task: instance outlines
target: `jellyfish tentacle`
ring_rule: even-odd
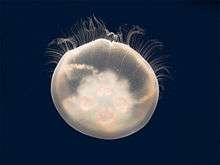
[[[138,26],[134,26],[131,30],[130,29],[127,35],[127,40],[126,41],[127,45],[130,45],[131,40],[134,35],[143,35],[144,34],[144,30]]]

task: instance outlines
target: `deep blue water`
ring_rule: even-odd
[[[218,45],[218,32],[217,3],[210,1],[176,1],[172,0],[164,1],[146,1],[142,0],[130,1],[103,1],[99,0],[93,1],[51,1],[28,0],[18,1],[0,1],[1,26],[1,75],[0,80],[1,84],[0,147],[0,164],[32,164],[36,163],[43,164],[70,164],[74,165],[83,164],[104,164],[138,165],[191,164],[195,165],[200,164],[215,165],[219,163],[219,116],[218,97],[219,55],[217,51]],[[165,48],[171,56],[172,74],[173,80],[168,83],[162,97],[152,118],[147,126],[136,134],[119,140],[109,141],[95,139],[76,132],[65,123],[58,114],[52,102],[50,94],[50,77],[46,63],[45,52],[48,42],[55,38],[63,35],[75,22],[93,14],[102,19],[111,31],[116,31],[119,25],[128,24],[135,24],[144,27],[149,34],[165,43]]]

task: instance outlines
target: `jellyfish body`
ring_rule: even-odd
[[[98,138],[107,139],[115,139],[127,136],[139,130],[144,127],[151,117],[157,105],[159,93],[159,87],[156,75],[149,63],[135,50],[128,45],[118,42],[112,41],[102,38],[87,43],[66,52],[59,61],[52,76],[51,89],[52,98],[57,110],[64,120],[73,128],[87,135]]]

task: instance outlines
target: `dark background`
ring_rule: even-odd
[[[0,164],[24,164],[45,163],[78,165],[79,164],[112,164],[131,165],[172,164],[191,164],[195,165],[200,164],[215,165],[219,163],[219,133],[218,84],[217,79],[219,75],[217,47],[217,36],[218,25],[217,11],[218,3],[213,1],[176,1],[172,0],[164,1],[147,1],[141,0],[131,1],[103,1],[99,0],[93,1],[84,0],[62,2],[58,0],[52,1],[27,0],[19,1],[0,1],[0,7],[1,18],[0,22],[1,36],[1,61],[0,124]],[[110,31],[116,31],[118,26],[125,23],[139,25],[145,28],[149,34],[164,42],[168,51],[171,55],[173,68],[172,73],[173,80],[167,84],[167,89],[164,93],[151,120],[145,128],[131,136],[122,139],[111,141],[100,140],[89,137],[77,132],[68,126],[61,118],[55,109],[50,96],[50,76],[46,62],[45,53],[48,42],[57,37],[61,37],[75,22],[93,14],[94,14],[105,22]]]

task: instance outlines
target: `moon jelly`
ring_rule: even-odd
[[[58,58],[56,67],[53,73],[51,84],[51,93],[53,101],[57,110],[64,120],[74,129],[84,134],[94,137],[104,139],[116,139],[124,137],[134,133],[143,128],[150,119],[157,105],[159,94],[159,82],[157,72],[162,68],[158,67],[156,71],[143,55],[149,54],[152,49],[161,45],[154,41],[142,45],[139,49],[132,48],[130,43],[134,41],[133,37],[143,33],[142,29],[137,26],[128,31],[123,33],[121,28],[117,34],[108,31],[103,23],[94,17],[86,21],[81,22],[77,27],[74,33],[69,38],[59,38],[53,41],[50,45],[48,51]],[[59,46],[59,50],[54,48],[51,45]]]

